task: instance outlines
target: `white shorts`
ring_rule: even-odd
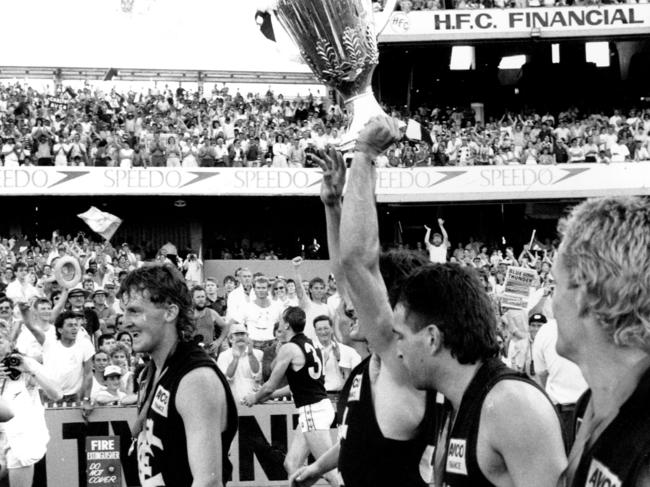
[[[329,430],[334,420],[335,414],[333,406],[329,398],[325,398],[318,402],[310,405],[306,405],[298,408],[299,418],[299,425],[303,433],[305,433],[320,430]]]
[[[28,467],[35,464],[42,459],[46,452],[46,447],[47,443],[40,440],[35,440],[28,435],[21,435],[8,440],[3,432],[0,441],[0,463],[9,469]]]

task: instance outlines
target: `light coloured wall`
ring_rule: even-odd
[[[248,267],[253,273],[257,272],[261,272],[268,276],[282,276],[288,278],[294,278],[294,269],[290,260],[206,260],[204,263],[204,271],[205,277],[215,277],[221,282],[226,275],[234,275],[235,270],[240,267]],[[320,277],[326,280],[331,271],[329,260],[306,260],[301,267],[301,274],[304,279],[310,279],[314,277]]]

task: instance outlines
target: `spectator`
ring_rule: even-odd
[[[91,360],[95,352],[90,341],[77,336],[84,320],[83,315],[70,311],[65,311],[56,318],[54,325],[56,333],[56,340],[47,339],[44,333],[29,320],[28,325],[30,329],[43,348],[43,364],[61,387],[63,395],[62,400],[66,402],[89,401],[92,383],[92,364]]]
[[[533,359],[535,366],[536,380],[544,388],[556,407],[561,419],[562,427],[567,444],[567,450],[571,448],[574,434],[572,425],[576,404],[579,398],[587,390],[587,385],[578,366],[572,362],[558,355],[556,350],[557,334],[557,324],[555,320],[548,320],[548,322],[542,325],[534,339],[533,346]]]
[[[104,375],[104,370],[110,363],[110,359],[108,353],[102,350],[100,350],[94,354],[92,360],[92,367],[93,373],[91,390],[90,395],[90,399],[92,403],[97,403],[97,396],[99,392],[106,390],[106,383]]]
[[[95,400],[99,405],[126,405],[135,404],[137,397],[133,394],[127,394],[120,389],[122,374],[121,369],[114,365],[107,365],[104,371],[105,387],[96,393]]]
[[[27,280],[28,271],[25,263],[19,262],[14,265],[15,279],[8,284],[5,293],[7,297],[15,303],[26,303],[35,298],[39,297],[39,291],[31,284]]]
[[[325,387],[328,392],[339,392],[353,369],[361,362],[361,358],[357,352],[351,347],[339,342],[334,338],[333,321],[329,316],[322,315],[315,318],[313,325],[318,339],[315,345],[321,349],[323,358],[323,368],[325,379]]]
[[[250,301],[250,297],[252,293],[252,284],[253,276],[249,268],[242,268],[239,273],[239,285],[227,295],[227,315],[230,320],[234,316],[240,316],[244,305]]]
[[[448,250],[451,245],[448,238],[448,235],[444,226],[444,219],[438,218],[438,224],[442,233],[434,233],[432,242],[430,239],[431,228],[425,225],[424,227],[426,231],[424,240],[429,256],[430,261],[434,263],[447,263],[447,258]]]
[[[114,308],[107,305],[106,301],[108,293],[103,289],[97,289],[92,295],[92,299],[94,307],[94,310],[98,317],[99,326],[102,333],[106,333],[109,324],[114,324],[115,320],[116,312]]]
[[[247,331],[246,326],[238,323],[231,324],[229,336],[231,344],[230,348],[221,353],[217,361],[219,367],[227,378],[236,401],[239,403],[241,399],[248,394],[256,391],[259,385],[262,374],[262,366],[263,352],[256,348],[254,348]]]
[[[51,369],[43,366],[31,357],[20,356],[19,365],[14,368],[8,368],[4,365],[0,365],[0,374],[3,380],[0,396],[13,413],[13,417],[2,424],[3,440],[2,464],[4,468],[8,469],[9,485],[13,487],[27,487],[32,486],[34,466],[45,455],[49,438],[43,406],[39,394],[39,390],[43,391],[45,397],[53,401],[59,400],[62,395],[61,388],[50,375]],[[5,322],[0,328],[0,360],[6,359],[12,352],[12,344],[8,329]]]
[[[211,355],[216,356],[221,344],[226,337],[227,331],[227,326],[225,321],[219,316],[217,312],[208,307],[206,293],[204,288],[200,286],[194,286],[191,293],[193,308],[193,318],[195,327],[194,334],[194,338],[198,340]]]
[[[299,306],[305,311],[306,317],[306,323],[303,333],[309,338],[316,343],[317,339],[314,328],[314,319],[318,316],[324,315],[329,316],[329,309],[327,303],[322,301],[326,298],[325,293],[325,283],[321,278],[317,277],[307,282],[307,290],[300,286],[296,286],[296,295],[299,301]],[[301,282],[302,278],[300,272],[300,268],[303,262],[302,257],[297,257],[292,260],[294,268],[297,282]]]
[[[282,305],[277,302],[270,299],[270,294],[269,290],[270,282],[265,276],[258,276],[254,282],[254,291],[255,297],[242,307],[240,315],[234,315],[235,322],[243,324],[246,328],[254,347],[263,351],[274,343],[273,328],[274,323],[278,321],[283,310]]]

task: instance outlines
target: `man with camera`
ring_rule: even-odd
[[[59,400],[62,395],[61,387],[45,372],[46,368],[32,358],[12,351],[9,332],[5,322],[0,321],[0,398],[13,413],[13,418],[0,426],[0,461],[3,476],[7,470],[10,487],[32,487],[34,466],[46,453],[49,436],[45,420],[44,409],[38,392],[40,388],[48,398],[54,401]],[[2,411],[0,407],[0,420],[4,420]]]

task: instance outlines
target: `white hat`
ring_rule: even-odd
[[[246,325],[239,323],[234,323],[230,325],[229,334],[231,335],[237,333],[248,333]]]
[[[120,367],[115,365],[110,365],[105,368],[104,373],[104,377],[108,377],[114,375],[122,376],[122,371]]]

